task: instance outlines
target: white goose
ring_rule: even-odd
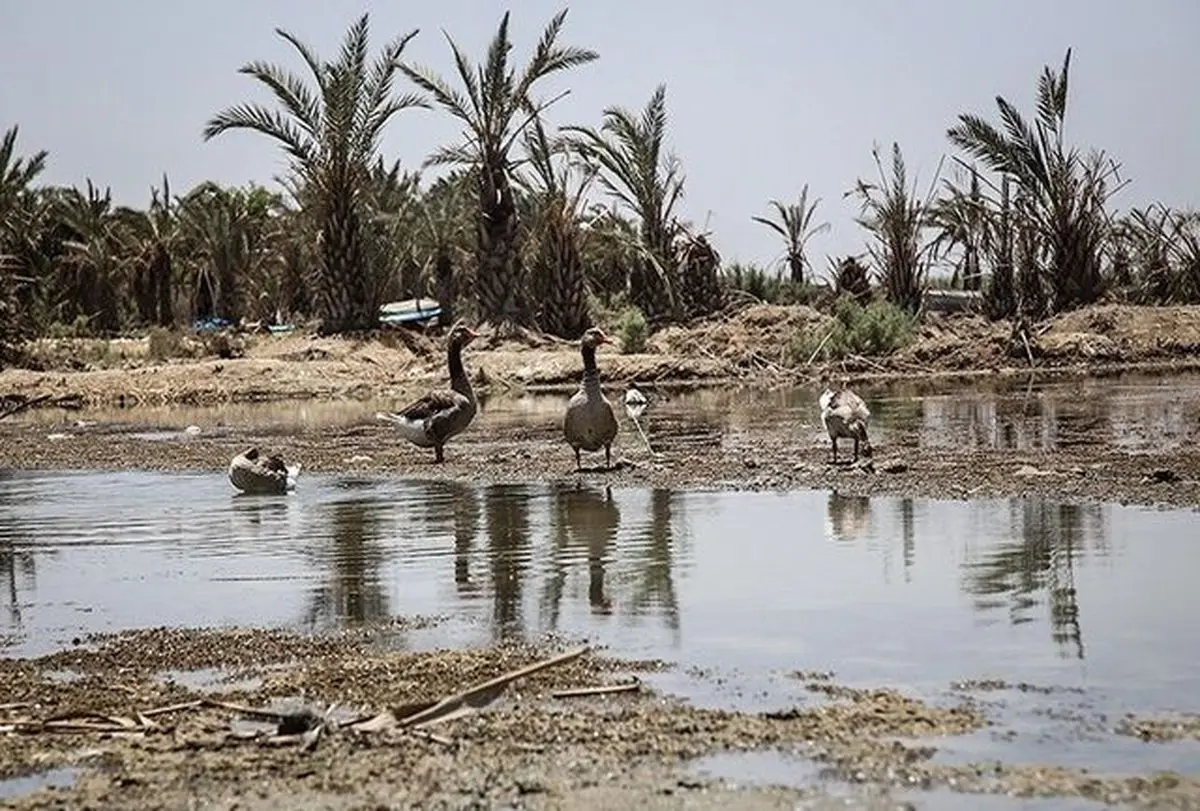
[[[835,391],[831,386],[830,380],[826,379],[823,393],[819,397],[821,421],[830,438],[832,447],[832,457],[835,465],[838,460],[838,451],[837,442],[839,438],[848,438],[854,441],[854,462],[858,462],[861,444],[863,455],[870,459],[873,452],[868,436],[868,428],[871,415],[866,403],[843,383]]]
[[[257,447],[252,447],[246,451],[234,457],[230,465],[228,474],[231,484],[241,492],[249,494],[283,494],[294,488],[302,465],[287,466],[278,455],[263,457]]]

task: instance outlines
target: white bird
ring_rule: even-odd
[[[825,388],[819,399],[821,421],[831,439],[833,462],[837,463],[837,442],[839,438],[851,438],[854,443],[854,462],[858,462],[861,444],[863,455],[870,458],[873,452],[868,436],[870,413],[865,401],[843,384],[835,391],[826,379]]]
[[[280,457],[275,455],[263,457],[257,447],[253,447],[234,457],[230,465],[228,476],[232,485],[243,493],[252,494],[283,494],[294,488],[301,468],[300,465],[287,466]]]
[[[648,404],[647,398],[636,388],[636,384],[631,384],[626,391],[624,398],[625,407],[628,415],[635,421],[643,414]]]
[[[648,399],[637,389],[635,383],[631,383],[626,392],[624,402],[626,411],[650,453],[654,453],[648,437],[640,424],[639,418],[645,411],[649,403]]]

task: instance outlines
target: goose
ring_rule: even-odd
[[[300,465],[288,466],[278,455],[263,456],[257,447],[252,447],[234,457],[229,467],[228,476],[231,484],[241,492],[249,494],[282,494],[295,487],[297,477],[301,469]]]
[[[854,443],[854,462],[858,462],[861,444],[863,455],[870,459],[873,452],[868,437],[868,429],[870,413],[865,401],[842,383],[836,391],[831,387],[830,380],[826,379],[823,393],[819,397],[821,421],[831,440],[833,460],[834,465],[838,460],[838,451],[837,442],[839,438],[851,438]]]
[[[596,350],[599,345],[613,342],[598,326],[586,330],[580,340],[580,346],[583,363],[583,374],[580,390],[569,399],[563,424],[565,438],[574,450],[577,471],[582,470],[581,451],[596,452],[604,448],[606,469],[611,469],[611,446],[619,428],[612,405],[602,393],[596,361]]]
[[[477,401],[462,361],[462,349],[478,337],[478,333],[461,323],[456,323],[450,330],[447,341],[447,359],[451,388],[430,391],[398,412],[376,412],[376,418],[396,425],[402,437],[418,447],[435,449],[435,463],[444,463],[444,446],[446,442],[466,429],[472,421],[477,411]]]

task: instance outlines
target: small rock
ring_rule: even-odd
[[[1052,471],[1043,471],[1031,465],[1023,465],[1014,472],[1015,476],[1024,478],[1029,477],[1035,477],[1053,475]]]
[[[743,460],[744,465],[746,468],[753,469],[757,468],[759,466],[759,462],[756,459],[748,458]]]
[[[880,470],[885,473],[894,474],[904,473],[909,469],[905,462],[898,460],[891,460],[884,463],[880,466]]]
[[[51,441],[58,441],[72,438],[72,435],[68,433],[51,433],[46,436],[46,438]]]
[[[191,436],[199,435],[203,430],[197,425],[189,425],[184,429],[184,433]]]
[[[344,460],[348,464],[363,464],[372,462],[374,460],[371,456],[364,454],[358,454]]]

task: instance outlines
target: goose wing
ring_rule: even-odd
[[[430,419],[450,412],[462,407],[467,398],[455,391],[447,389],[431,391],[406,406],[400,411],[385,415],[389,418],[412,422],[418,421],[423,422]]]

